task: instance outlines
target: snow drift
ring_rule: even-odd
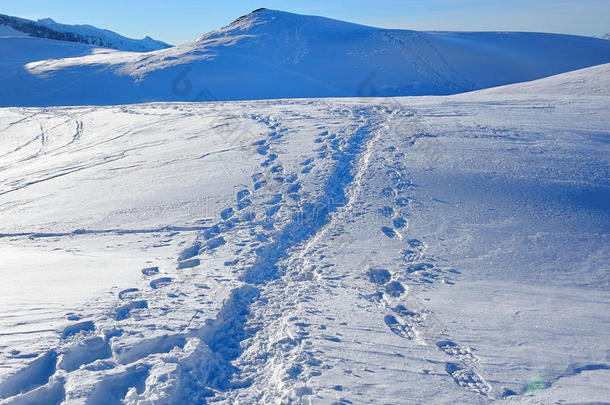
[[[62,53],[52,57],[47,50],[51,41],[40,42],[29,38],[0,40],[6,56],[21,52],[31,56],[28,64],[20,60],[2,65],[0,106],[95,105],[161,101],[193,101],[315,97],[405,96],[410,95],[445,95],[536,79],[610,61],[610,42],[600,39],[556,34],[491,32],[423,32],[374,28],[325,18],[261,9],[238,19],[229,25],[183,45],[144,54],[114,51],[84,50],[75,43],[77,57],[67,57]]]

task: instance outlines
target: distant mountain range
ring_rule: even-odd
[[[513,32],[424,32],[375,28],[321,17],[300,15],[260,8],[226,26],[182,45],[146,53],[120,52],[47,39],[16,37],[0,39],[0,54],[7,55],[0,62],[0,106],[95,105],[133,103],[155,101],[188,101],[331,97],[354,97],[428,95],[446,95],[532,80],[574,70],[610,62],[610,42],[598,38],[553,34]],[[57,24],[44,20],[36,24],[54,32],[60,32]],[[84,37],[85,29],[69,33]]]
[[[33,21],[21,18],[0,14],[0,36],[28,36],[49,39],[81,43],[114,49],[127,51],[140,52],[147,52],[172,47],[169,44],[146,37],[140,40],[127,38],[109,30],[101,29],[88,25],[67,25],[58,23],[49,18]]]

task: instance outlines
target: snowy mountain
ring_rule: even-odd
[[[353,98],[0,109],[0,403],[31,404],[353,403],[485,404],[505,400],[510,403],[605,403],[610,396],[610,314],[610,205],[610,63],[533,82],[451,96],[362,99]],[[209,43],[224,37],[223,31],[201,39]],[[248,17],[238,24],[254,24]]]
[[[153,39],[147,36],[143,39],[139,40],[124,37],[112,31],[97,28],[90,25],[67,25],[58,23],[49,18],[39,20],[36,22],[21,18],[0,14],[0,36],[27,36],[80,43],[120,50],[138,52],[147,52],[171,47],[171,45]]]
[[[422,32],[373,28],[320,17],[298,15],[272,10],[262,9],[240,18],[231,24],[189,43],[148,53],[138,53],[75,49],[78,57],[48,56],[46,43],[25,38],[0,39],[0,45],[8,55],[21,52],[30,58],[27,63],[20,59],[1,67],[0,84],[3,89],[0,98],[1,106],[101,105],[155,101],[193,101],[317,97],[347,97],[451,94],[536,79],[581,68],[610,62],[610,42],[594,38],[552,34],[491,32]]]
[[[610,40],[610,33],[605,33],[607,34],[604,34],[601,38],[605,40]]]

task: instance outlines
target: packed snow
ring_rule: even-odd
[[[610,42],[597,38],[553,34],[508,32],[424,32],[375,28],[319,17],[298,15],[274,10],[262,9],[247,15],[227,26],[179,46],[146,53],[111,51],[93,51],[72,57],[61,54],[48,56],[48,42],[0,39],[0,46],[8,50],[6,54],[25,52],[33,59],[27,63],[8,63],[0,72],[0,106],[102,105],[162,101],[202,101],[321,97],[444,95],[527,81],[610,62]]]
[[[558,401],[604,403],[610,398],[609,264],[610,260],[610,64],[531,82],[454,96],[387,98],[308,99],[0,109],[0,271],[3,281],[0,292],[0,401],[4,404],[341,403],[554,403]],[[368,83],[370,90],[384,86],[379,74]]]

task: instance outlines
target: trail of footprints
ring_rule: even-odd
[[[81,321],[69,326],[62,332],[60,347],[43,354],[23,369],[5,379],[0,385],[0,400],[22,394],[14,403],[27,404],[45,403],[51,405],[59,404],[66,399],[65,373],[80,371],[118,370],[101,379],[93,389],[87,403],[114,403],[124,398],[133,385],[139,394],[149,373],[149,366],[136,362],[152,354],[169,352],[186,345],[186,336],[182,333],[166,334],[142,341],[137,345],[112,345],[111,340],[124,334],[120,323],[130,318],[145,317],[149,307],[142,290],[131,288],[119,292],[117,305],[108,315],[119,326],[111,328],[97,325],[92,321]],[[299,163],[299,173],[288,173],[278,161],[278,155],[273,151],[272,142],[282,138],[284,130],[268,118],[256,116],[254,118],[266,124],[271,131],[271,135],[253,144],[256,153],[265,157],[260,171],[251,175],[252,189],[244,188],[236,193],[235,204],[220,211],[220,220],[201,234],[193,244],[184,248],[178,256],[177,270],[199,267],[202,255],[213,252],[227,243],[228,233],[243,228],[249,229],[250,237],[235,244],[235,260],[225,261],[224,266],[237,267],[254,255],[255,250],[268,241],[276,225],[298,205],[303,196],[299,177],[310,173],[315,166],[316,158],[311,157]],[[426,260],[425,244],[416,239],[409,239],[403,252],[404,270],[393,274],[386,269],[369,269],[368,278],[379,290],[371,297],[383,303],[390,313],[385,315],[384,322],[391,331],[402,338],[424,344],[423,332],[430,327],[430,313],[424,308],[411,309],[404,302],[408,284],[430,284],[440,280],[451,284],[450,276],[458,271],[441,269],[430,259]],[[401,153],[394,154],[394,167],[388,168],[386,174],[393,184],[380,192],[389,203],[378,210],[385,223],[380,231],[389,238],[402,240],[408,227],[408,208],[415,202],[406,194],[416,186],[405,178],[406,169],[400,166]],[[491,389],[478,372],[478,358],[469,350],[451,341],[438,339],[435,346],[452,359],[445,364],[445,370],[458,385],[486,396]],[[156,290],[166,289],[176,281],[173,277],[161,274],[159,267],[153,266],[141,270],[153,295]],[[318,158],[324,158],[341,147],[341,138],[323,131],[315,141],[321,145],[315,150]],[[306,368],[315,376],[321,363],[312,356],[306,356],[304,365],[297,364],[287,370],[288,377],[295,378]],[[289,341],[274,344],[299,345],[308,334],[304,329],[310,325],[294,323],[303,329],[302,334]],[[168,296],[178,299],[181,291],[168,292]],[[260,204],[263,208],[259,217],[253,207]],[[269,191],[262,200],[257,197],[261,190]],[[385,150],[393,154],[395,149],[391,147]]]
[[[479,371],[479,358],[469,349],[461,346],[450,340],[441,340],[445,329],[422,304],[412,299],[410,309],[403,298],[408,288],[402,285],[430,285],[440,281],[447,284],[453,284],[451,277],[459,272],[454,269],[445,269],[437,265],[437,260],[427,255],[425,243],[417,239],[408,239],[406,241],[407,248],[402,251],[403,264],[400,270],[393,273],[384,268],[370,268],[367,274],[369,281],[377,287],[377,292],[369,297],[375,301],[382,302],[389,313],[384,316],[384,322],[393,333],[402,338],[423,344],[428,340],[436,340],[435,346],[452,360],[445,362],[445,372],[460,386],[484,396],[490,396],[491,387],[481,376]],[[406,178],[407,169],[399,162],[403,154],[395,152],[395,147],[388,147],[385,151],[394,154],[393,166],[387,168],[386,173],[391,185],[381,190],[381,194],[389,203],[378,210],[381,219],[386,222],[381,228],[381,232],[389,238],[403,240],[408,226],[408,209],[416,203],[415,199],[408,195],[408,191],[415,189],[416,185]]]
[[[136,384],[136,391],[140,394],[151,367],[138,361],[150,355],[168,353],[175,348],[184,348],[187,336],[183,333],[164,334],[135,344],[112,344],[111,340],[128,332],[121,327],[123,321],[148,317],[149,303],[144,297],[164,288],[168,297],[178,298],[185,293],[178,290],[173,292],[166,289],[177,281],[171,276],[162,274],[157,265],[141,269],[142,275],[148,279],[149,293],[136,288],[128,288],[118,293],[116,307],[107,314],[113,327],[104,326],[109,322],[80,321],[80,317],[74,315],[68,316],[68,320],[79,321],[62,330],[60,344],[0,383],[0,401],[5,400],[17,404],[39,404],[58,405],[70,397],[65,387],[66,373],[117,370],[113,373],[108,373],[92,387],[87,403],[96,404],[119,403]],[[177,270],[198,267],[201,262],[200,257],[226,244],[227,233],[240,227],[250,230],[251,239],[236,243],[235,260],[225,261],[224,266],[236,267],[261,245],[269,240],[280,212],[285,211],[288,216],[301,199],[302,188],[298,176],[309,174],[315,166],[315,158],[308,158],[299,164],[300,173],[287,173],[281,164],[277,163],[278,155],[272,151],[272,141],[280,139],[284,132],[277,124],[264,117],[252,117],[264,123],[271,129],[271,135],[251,145],[265,159],[260,165],[262,170],[251,175],[252,189],[243,188],[236,193],[235,205],[220,211],[220,221],[212,225],[200,235],[194,243],[182,249],[177,259]],[[259,203],[264,207],[262,217],[258,219],[253,207]],[[332,142],[333,136],[324,131],[319,139]],[[324,157],[327,152],[325,143],[317,151],[319,157]],[[265,188],[265,200],[256,203],[255,198]],[[296,376],[299,372],[298,367],[290,372]],[[317,364],[315,360],[310,360],[311,365]]]

